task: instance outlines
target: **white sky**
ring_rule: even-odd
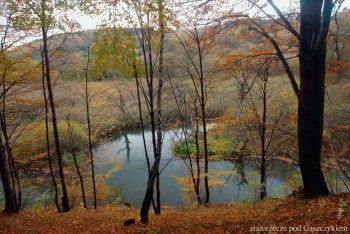
[[[93,17],[86,15],[79,15],[74,17],[74,19],[81,25],[82,29],[95,29],[99,23],[100,25],[102,21],[102,18],[99,16],[95,16]]]
[[[103,19],[106,19],[106,16],[101,15],[93,16],[83,15],[79,14],[75,14],[74,16],[73,14],[73,19],[75,19],[81,26],[81,28],[85,30],[90,29],[95,29],[98,25],[102,23]],[[275,3],[281,10],[289,6],[295,2],[295,0],[274,0]],[[350,0],[344,0],[346,1],[342,4],[342,8],[346,8],[344,7],[350,8]],[[267,11],[269,12],[269,13],[274,11],[271,9]]]

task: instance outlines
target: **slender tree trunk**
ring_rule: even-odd
[[[19,210],[18,207],[18,203],[16,193],[16,187],[14,175],[14,169],[11,160],[11,156],[8,154],[7,141],[5,136],[5,144],[3,147],[4,149],[4,154],[7,155],[8,166],[9,174],[10,183],[12,187],[12,190],[14,198],[16,202],[16,209]],[[1,123],[2,133],[4,133],[4,135],[6,135],[6,131],[5,128],[6,128],[2,117],[1,119]],[[5,157],[6,159],[6,156]]]
[[[163,134],[162,111],[162,98],[163,76],[163,65],[164,43],[164,35],[165,31],[164,18],[164,0],[158,0],[158,12],[159,16],[158,20],[160,29],[160,43],[158,75],[158,81],[156,99],[156,103],[157,107],[156,111],[157,113],[156,120],[154,115],[155,113],[153,103],[153,74],[150,74],[151,81],[149,82],[150,100],[150,109],[152,132],[153,145],[155,160],[150,173],[147,185],[146,195],[143,201],[140,214],[142,223],[148,223],[148,213],[153,196],[154,185],[156,182],[156,197],[157,195],[156,204],[156,209],[155,214],[161,214],[160,185],[160,179],[159,166],[161,158],[162,142]],[[150,56],[149,62],[152,67],[152,60]],[[157,132],[155,137],[156,125],[157,127]],[[153,73],[153,68],[149,71]],[[151,56],[151,51],[148,55]]]
[[[9,173],[6,163],[7,159],[6,154],[6,150],[1,138],[1,133],[0,136],[0,176],[2,180],[2,182],[5,198],[5,208],[3,212],[6,213],[18,213],[16,197],[14,196],[15,192],[14,188],[10,181],[12,179],[13,181],[13,176],[10,171]],[[5,99],[4,99],[7,91],[5,87],[5,81],[7,72],[7,68],[5,63],[4,68],[2,75],[3,95],[2,100],[4,106],[5,103]],[[1,41],[1,53],[3,61],[6,63],[5,51],[5,41],[7,31],[9,28],[9,24],[7,24],[5,32],[5,37]],[[2,132],[4,128],[3,123],[3,117],[4,111],[0,111],[1,129]]]
[[[148,182],[147,184],[147,189],[143,204],[142,205],[148,206],[147,212],[147,216],[148,216],[148,212],[150,205],[148,205],[150,201],[145,202],[146,199],[153,199],[153,194],[154,186],[158,179],[157,179],[159,172],[159,163],[160,158],[157,156],[159,155],[157,147],[158,147],[157,138],[155,113],[154,94],[153,84],[154,80],[153,63],[152,65],[153,58],[152,60],[152,47],[149,43],[149,68],[148,88],[149,94],[149,111],[151,127],[152,143],[153,149],[154,163],[150,171]],[[161,193],[157,191],[160,187],[159,183],[156,187],[156,201],[157,202],[153,203],[154,207],[154,211],[156,214],[159,212],[158,203],[158,196]],[[149,185],[153,188],[150,190],[148,187]],[[150,197],[150,192],[152,190],[152,194]],[[156,172],[153,171],[155,167]],[[146,95],[144,92],[144,96]],[[155,173],[154,175],[151,173]],[[148,217],[147,221],[148,223]]]
[[[22,191],[21,182],[20,180],[18,168],[16,166],[14,158],[13,159],[12,149],[8,142],[8,154],[10,158],[12,167],[13,168],[16,181],[17,187],[17,202],[18,210],[20,210],[22,206]]]
[[[16,208],[19,212],[20,208],[20,202],[21,194],[19,176],[17,168],[15,167],[15,163],[13,157],[11,148],[9,142],[9,138],[7,133],[6,112],[6,94],[7,92],[5,87],[6,85],[5,81],[5,77],[3,77],[3,87],[2,108],[0,116],[1,130],[1,131],[4,137],[5,142],[3,146],[4,150],[4,155],[7,155],[9,174],[9,178],[11,182],[13,195],[16,202]],[[18,191],[16,195],[16,191],[17,189]],[[17,184],[17,188],[16,189],[16,184]]]
[[[1,131],[5,141],[4,145],[1,138],[0,140],[2,155],[4,166],[3,170],[2,168],[0,173],[1,177],[5,172],[6,174],[4,180],[8,180],[8,183],[5,182],[4,186],[4,190],[6,189],[5,194],[5,210],[4,212],[11,213],[16,213],[19,211],[21,204],[21,189],[19,176],[17,168],[16,168],[11,149],[9,142],[9,138],[7,133],[6,112],[6,99],[8,90],[6,88],[6,83],[7,69],[4,44],[5,46],[5,39],[1,41],[1,50],[4,63],[5,62],[4,66],[4,70],[2,74],[2,86],[3,90],[2,95],[2,107],[0,113],[0,123]],[[6,194],[10,192],[12,197],[6,196]],[[17,196],[16,193],[16,181],[17,183]],[[8,161],[8,167],[6,167],[6,161]],[[14,201],[14,206],[12,209],[12,204]],[[5,188],[7,185],[11,188]]]
[[[189,148],[188,127],[188,123],[189,121],[187,117],[187,110],[186,106],[190,105],[189,104],[186,100],[186,93],[183,89],[182,96],[179,93],[180,99],[181,102],[182,100],[182,106],[180,103],[177,97],[170,75],[168,70],[168,79],[170,82],[171,87],[177,107],[177,109],[179,113],[181,125],[182,134],[184,134],[184,142],[180,142],[182,146],[180,147],[185,147],[185,148],[187,152],[187,157],[189,161],[189,168],[190,174],[194,188],[195,193],[197,201],[198,206],[199,205],[201,204],[201,200],[199,190],[199,186],[197,186],[197,180],[198,178],[196,174],[195,170],[193,166],[193,163],[190,150]],[[185,107],[184,108],[184,113],[183,115],[181,106]],[[198,163],[200,162],[197,162],[197,169],[198,171]],[[199,159],[197,158],[196,158],[196,162]],[[183,87],[183,82],[182,84],[182,89]]]
[[[267,78],[264,78],[263,83],[263,91],[262,89],[263,95],[262,99],[263,103],[263,111],[262,122],[260,127],[261,145],[261,163],[260,167],[261,173],[261,177],[260,200],[267,196],[266,181],[266,151],[265,142],[266,134],[267,114]]]
[[[138,100],[139,114],[141,125],[144,147],[145,153],[148,169],[148,181],[147,185],[146,194],[140,212],[141,220],[144,224],[148,222],[148,216],[149,206],[148,202],[145,202],[146,199],[152,199],[153,208],[155,213],[157,212],[157,207],[154,201],[153,194],[154,181],[152,185],[148,182],[150,181],[152,171],[155,161],[151,169],[146,143],[142,112],[142,106],[140,96],[140,88],[144,97],[150,118],[151,126],[152,141],[153,151],[154,158],[156,159],[156,143],[155,130],[154,107],[153,80],[153,70],[152,47],[152,43],[150,39],[146,35],[144,29],[142,29],[142,35],[139,39],[140,44],[142,49],[144,66],[147,85],[148,91],[148,97],[138,74],[135,60],[133,63],[134,72],[134,76],[136,80]],[[150,196],[149,186],[149,184],[152,188],[152,195]],[[148,35],[151,35],[150,29],[148,27]]]
[[[63,158],[61,152],[59,139],[59,135],[57,125],[57,121],[56,112],[53,94],[51,80],[50,67],[48,51],[47,40],[47,28],[43,27],[42,26],[43,46],[43,51],[45,62],[46,76],[48,92],[50,107],[52,116],[52,120],[53,130],[55,142],[56,151],[58,162],[60,179],[61,181],[62,192],[63,196],[62,195],[63,212],[67,212],[70,211],[69,201],[68,196],[66,185],[64,170]],[[44,5],[43,10],[44,12],[45,7]],[[44,22],[43,25],[45,25]]]
[[[61,208],[59,204],[58,197],[58,189],[56,180],[54,174],[52,164],[51,152],[50,148],[49,131],[48,111],[48,105],[46,92],[45,81],[45,68],[44,57],[42,53],[42,80],[43,94],[45,109],[45,127],[46,143],[48,159],[50,174],[54,186],[55,192],[55,204],[58,212],[62,212]]]
[[[68,133],[70,148],[71,153],[73,157],[76,170],[78,175],[82,193],[83,204],[85,209],[87,209],[87,205],[85,193],[85,188],[82,174],[81,174],[79,166],[77,160],[75,143],[74,142],[73,134],[69,116],[67,117],[68,127]]]
[[[156,210],[155,214],[159,215],[160,213],[161,215],[161,201],[160,184],[160,178],[159,167],[158,169],[156,183],[156,201],[157,207],[156,205]]]
[[[164,40],[165,36],[164,13],[164,0],[159,0],[158,3],[159,10],[159,14],[160,36],[160,41],[159,64],[158,70],[157,99],[157,156],[160,162],[161,157],[163,134],[162,106],[163,80],[163,74],[164,52]],[[158,167],[157,178],[156,182],[157,196],[157,210],[156,214],[161,214],[160,184],[160,180],[159,165]]]
[[[11,185],[8,171],[6,167],[6,160],[3,146],[1,141],[0,144],[0,173],[2,181],[3,189],[4,189],[5,201],[5,208],[2,213],[18,213],[17,204],[16,205],[17,202],[14,196],[14,192]]]
[[[138,74],[138,70],[137,70],[135,62],[133,64],[134,77],[136,82],[137,92],[138,108],[139,112],[139,116],[141,128],[142,136],[143,140],[143,144],[145,152],[146,162],[147,164],[148,174],[150,177],[151,171],[151,169],[150,162],[148,154],[146,141],[145,134],[145,127],[143,118],[142,113],[142,108],[140,90],[140,82]],[[152,195],[152,203],[154,211],[156,212],[156,206]]]
[[[82,174],[81,174],[77,160],[77,157],[75,152],[72,152],[73,157],[75,166],[79,179],[82,192],[82,196],[84,208],[88,209],[87,205],[85,192],[85,188]]]
[[[88,72],[90,60],[90,47],[88,47],[88,54],[86,67],[85,72],[85,97],[87,116],[88,138],[89,150],[91,166],[92,180],[93,184],[94,204],[94,209],[98,208],[97,207],[97,193],[96,189],[95,172],[94,159],[92,145],[91,134],[91,130],[90,111],[89,92],[88,89]]]
[[[148,223],[148,214],[151,202],[153,197],[154,185],[157,178],[159,167],[159,159],[155,159],[155,161],[152,167],[149,177],[147,185],[146,194],[143,201],[141,208],[140,215],[142,224],[143,223]]]
[[[197,103],[195,102],[195,124],[195,139],[196,153],[196,157],[197,175],[196,186],[197,200],[199,204],[202,204],[202,200],[200,196],[200,182],[201,170],[199,152],[199,140],[198,136],[199,130],[199,116]]]
[[[197,43],[199,60],[200,78],[199,76],[200,82],[200,102],[201,114],[202,122],[203,134],[204,156],[204,174],[205,172],[204,181],[206,195],[205,198],[205,203],[209,203],[210,199],[209,183],[208,168],[208,148],[206,122],[206,107],[205,92],[206,94],[205,80],[203,70],[203,61],[201,48],[200,41],[201,41],[198,37],[198,33],[196,28],[197,37],[196,39]]]
[[[6,113],[7,115],[6,104],[7,93],[6,86],[6,77],[4,74],[2,81],[3,90],[2,97],[2,112],[0,120],[1,120],[1,130],[3,134],[5,142],[4,146],[6,150],[7,151],[3,153],[6,153],[8,158],[9,169],[14,195],[15,193],[17,204],[17,209],[20,210],[21,204],[21,189],[19,176],[18,171],[16,167],[11,148],[7,131],[7,118]],[[6,73],[6,68],[5,70],[5,75]],[[17,194],[16,196],[16,192],[17,190]],[[17,189],[16,187],[17,184]]]

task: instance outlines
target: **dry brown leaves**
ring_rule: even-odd
[[[58,213],[53,210],[47,211],[37,211],[33,212],[25,211],[19,214],[13,215],[0,214],[0,233],[246,233],[250,231],[252,227],[267,227],[278,226],[293,227],[302,226],[325,227],[329,226],[346,227],[350,230],[350,194],[322,197],[310,200],[301,200],[293,198],[283,199],[273,199],[269,198],[260,202],[241,202],[222,204],[213,204],[196,208],[188,209],[173,208],[167,207],[163,209],[163,215],[158,215],[150,214],[150,220],[149,224],[145,225],[138,222],[130,226],[125,227],[122,222],[131,218],[137,218],[138,214],[138,210],[115,207],[102,207],[96,210],[90,209],[87,210],[79,208],[67,213]]]

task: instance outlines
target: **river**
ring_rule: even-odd
[[[112,187],[122,187],[122,201],[131,203],[134,206],[140,206],[145,192],[148,176],[143,143],[142,134],[139,132],[131,132],[123,135],[96,148],[96,158],[97,162],[102,162],[113,161],[121,166],[120,170],[112,174],[108,179],[108,184]],[[215,179],[222,181],[223,185],[211,187],[211,202],[217,203],[242,200],[256,200],[258,193],[259,177],[259,173],[257,168],[252,160],[243,160],[229,161],[209,161],[210,176],[214,176],[218,171],[234,171],[234,175],[226,173]],[[179,184],[176,177],[186,177],[189,171],[186,165],[189,163],[188,159],[182,159],[174,156],[172,152],[172,146],[178,139],[178,130],[165,131],[164,137],[161,163],[159,168],[162,172],[160,178],[162,204],[170,206],[180,206],[190,201],[184,199],[184,193],[181,189],[182,185]],[[296,165],[277,160],[274,160],[268,168],[267,182],[268,196],[273,196],[280,197],[288,194],[292,191],[286,182],[298,171]],[[151,132],[147,130],[145,135],[150,157],[152,158],[151,145]],[[114,165],[104,166],[97,166],[98,173],[107,173]]]
[[[119,194],[113,198],[125,203],[127,202],[131,204],[135,207],[141,205],[146,189],[148,173],[143,144],[143,140],[141,132],[133,131],[120,136],[95,148],[96,168],[97,173],[107,175],[116,165],[121,168],[110,175],[106,181],[112,192],[114,188],[119,188]],[[210,202],[218,203],[245,200],[257,200],[259,193],[259,184],[260,178],[258,169],[255,165],[258,161],[258,157],[255,161],[251,159],[247,160],[240,159],[233,161],[224,160],[220,161],[209,161],[209,180],[216,176],[215,181],[220,182],[219,185],[210,187]],[[165,132],[163,142],[162,157],[160,165],[161,174],[160,178],[161,196],[162,205],[173,206],[189,205],[197,201],[191,200],[181,188],[185,185],[179,183],[176,177],[187,177],[189,174],[188,166],[189,160],[176,157],[172,151],[173,144],[179,140],[179,130],[170,130]],[[51,184],[51,180],[49,176],[42,177],[42,172],[32,172],[26,174],[25,178],[27,182],[32,181],[29,185],[23,187],[23,207],[40,206],[38,207],[46,206],[53,203],[53,188]],[[288,195],[291,191],[288,181],[294,178],[295,175],[299,175],[297,165],[288,163],[279,160],[275,160],[268,166],[267,173],[267,182],[268,196],[281,197]],[[149,151],[149,155],[152,163],[151,131],[146,131],[146,140]],[[0,200],[2,205],[4,196],[0,182]],[[76,197],[81,195],[78,187]],[[218,172],[225,172],[218,176]]]

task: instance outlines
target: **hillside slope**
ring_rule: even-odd
[[[38,211],[26,211],[16,215],[10,215],[0,214],[0,233],[245,233],[253,231],[265,231],[270,228],[270,233],[282,233],[283,230],[301,233],[310,233],[317,228],[330,233],[348,233],[350,229],[350,194],[345,194],[334,196],[322,197],[311,200],[301,200],[296,198],[278,199],[266,199],[260,202],[239,202],[204,206],[189,209],[173,208],[167,207],[163,209],[163,214],[158,216],[151,214],[149,224],[145,225],[138,222],[130,226],[123,226],[125,219],[136,218],[138,214],[138,210],[115,206],[84,210],[79,208],[67,213],[58,213],[53,210],[44,212]]]

